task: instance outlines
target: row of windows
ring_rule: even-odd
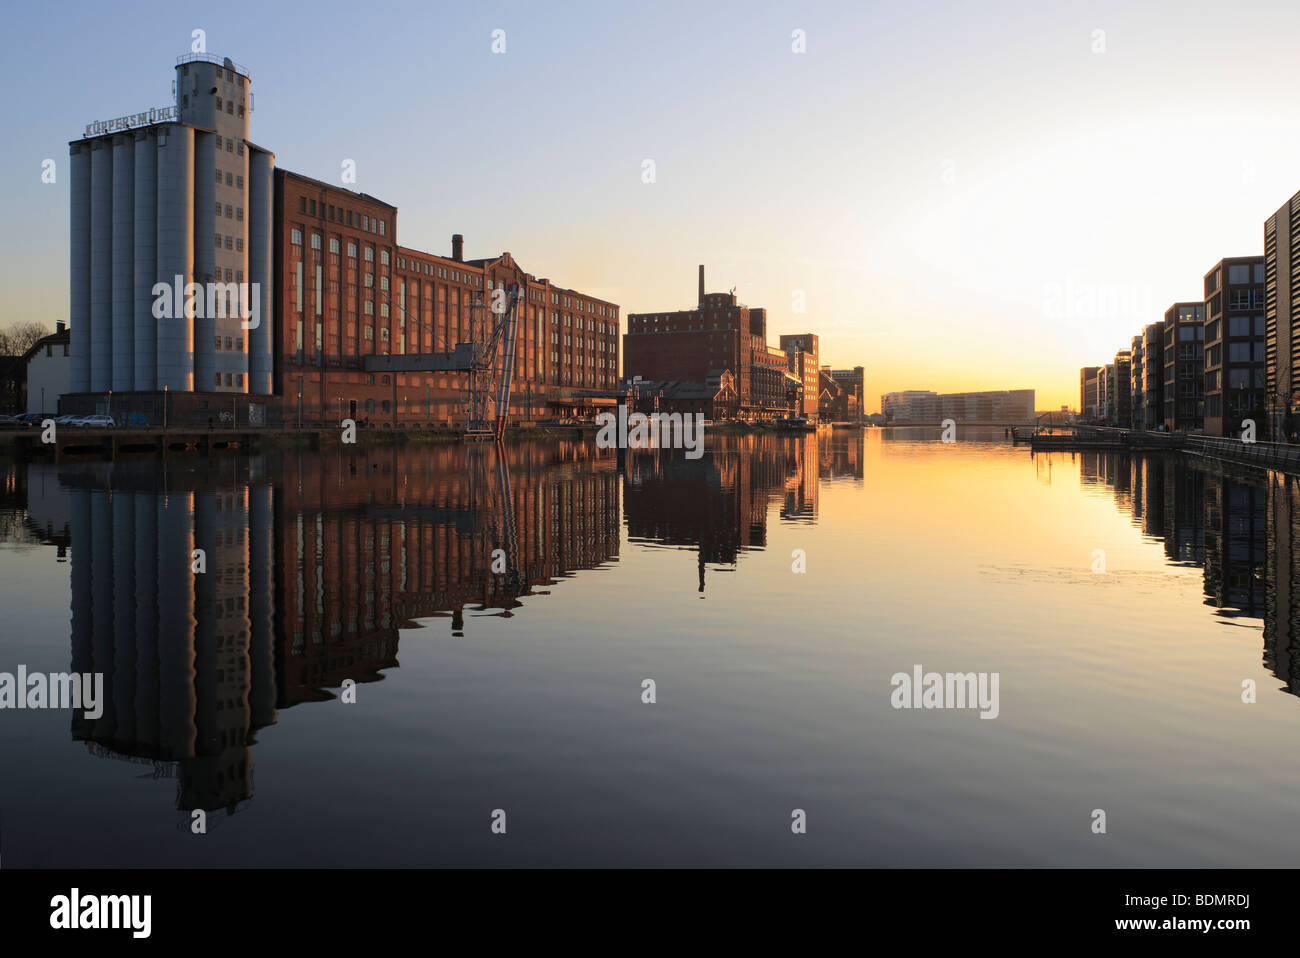
[[[224,385],[229,386],[243,386],[243,373],[224,373],[225,379]],[[215,374],[215,384],[218,388],[223,385],[222,378],[223,374],[219,372]]]
[[[364,231],[378,234],[382,236],[386,235],[386,220],[366,214],[354,214],[353,210],[348,210],[320,201],[320,217],[351,227],[358,227]],[[317,200],[299,196],[299,212],[313,217],[317,216]]]
[[[224,100],[224,110],[229,115],[236,115],[242,119],[245,114],[245,109],[242,103],[237,106],[237,112],[235,102],[231,100]],[[220,113],[223,109],[223,98],[217,95],[216,100],[216,111]]]
[[[215,249],[222,249],[243,251],[244,247],[244,243],[243,238],[215,233]]]
[[[477,287],[482,287],[483,283],[482,278],[463,271],[453,270],[443,267],[436,267],[426,263],[422,263],[402,257],[397,257],[397,268],[440,278]],[[489,280],[489,289],[492,284]]]
[[[224,172],[219,169],[215,170],[215,180],[218,185],[223,184],[223,177],[225,186],[233,186],[242,190],[244,185],[244,177],[240,174],[233,174],[228,171]]]
[[[233,138],[228,137],[224,139],[224,148],[227,153],[234,153],[240,156],[244,155],[244,143]],[[215,146],[217,153],[223,150],[223,137],[219,135],[215,135]]]
[[[225,351],[243,351],[243,340],[242,336],[233,337],[228,336],[224,337]],[[215,336],[215,349],[222,352],[223,346],[223,337]]]
[[[224,216],[242,222],[244,218],[244,212],[242,207],[235,207],[230,204],[224,204]],[[218,201],[215,205],[216,216],[223,216],[223,204]]]

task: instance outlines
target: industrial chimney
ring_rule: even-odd
[[[453,234],[452,239],[452,259],[459,262],[463,260],[463,234]]]
[[[703,264],[699,264],[698,296],[698,305],[703,306],[705,298],[705,269]]]

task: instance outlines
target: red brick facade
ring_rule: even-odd
[[[462,261],[460,237],[453,238],[453,256],[438,256],[396,244],[397,208],[381,201],[279,169],[276,173],[276,316],[278,340],[274,386],[281,401],[280,418],[285,424],[332,425],[347,417],[376,426],[418,428],[464,425],[466,375],[454,372],[367,373],[363,368],[364,356],[449,352],[470,337],[471,323],[494,319],[489,309],[493,289],[519,284],[521,291],[510,419],[528,421],[580,411],[600,393],[612,393],[618,382],[618,306],[528,275],[507,252],[493,258]]]
[[[676,380],[704,382],[711,371],[728,370],[734,374],[740,415],[745,418],[768,418],[788,412],[786,370],[789,359],[784,351],[766,345],[766,310],[746,307],[731,293],[705,293],[701,266],[699,298],[696,309],[628,315],[628,331],[624,338],[624,375],[629,378],[639,376],[648,380]]]

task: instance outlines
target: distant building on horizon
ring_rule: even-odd
[[[977,424],[1032,424],[1035,420],[1035,389],[1018,389],[941,394],[924,390],[910,390],[884,394],[881,398],[881,411],[889,424],[937,424],[948,418],[958,423]]]

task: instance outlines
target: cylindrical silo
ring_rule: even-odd
[[[134,254],[133,259],[134,281],[134,381],[136,390],[150,391],[158,389],[156,355],[158,326],[170,320],[154,318],[155,295],[152,288],[159,281],[170,285],[172,278],[160,276],[157,269],[157,131],[151,129],[137,132],[134,139]],[[174,305],[172,293],[162,294],[168,297],[168,308]]]
[[[174,760],[193,756],[195,752],[195,729],[194,652],[195,623],[194,586],[196,576],[192,571],[192,551],[195,547],[192,526],[193,496],[188,493],[172,493],[158,497],[158,635],[160,742],[166,757]]]
[[[214,134],[196,130],[194,137],[195,161],[195,246],[194,281],[202,285],[222,278],[216,275],[214,237],[219,232],[229,232],[224,219],[218,220],[215,213],[216,195],[214,180],[216,165]],[[194,321],[194,376],[195,388],[201,391],[212,391],[215,368],[214,339],[217,324],[207,310],[208,298],[205,294],[202,312],[196,314]]]
[[[91,350],[90,345],[91,321],[90,295],[91,283],[91,142],[70,144],[70,286],[69,319],[71,371],[70,378],[70,391],[74,393],[89,391],[91,378],[90,369]]]
[[[180,284],[182,292],[181,315],[160,322],[157,339],[158,388],[165,386],[172,390],[189,391],[193,389],[193,324],[184,314],[184,288],[192,281],[194,197],[194,136],[191,128],[178,124],[168,124],[160,128],[158,136],[157,267],[159,281]]]
[[[120,134],[112,138],[113,149],[112,302],[112,388],[116,391],[132,391],[134,387],[134,255],[134,188],[135,170],[134,139],[131,134]]]
[[[107,391],[112,387],[112,323],[113,161],[112,143],[106,138],[94,140],[92,145],[91,208],[91,287],[90,291],[91,323],[90,336],[91,390],[96,392]]]
[[[272,392],[274,333],[273,298],[273,221],[274,155],[260,150],[252,150],[248,183],[248,279],[253,285],[249,293],[256,296],[258,326],[247,331],[249,393],[266,395]]]

